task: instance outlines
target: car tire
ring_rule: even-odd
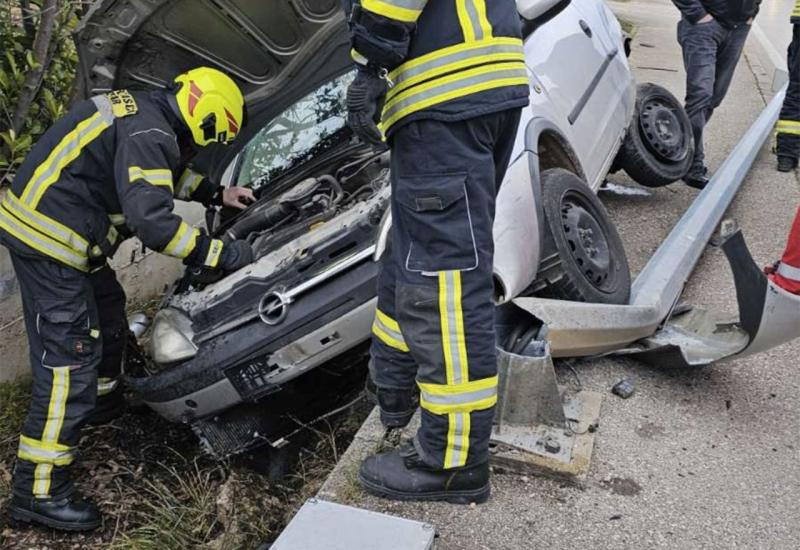
[[[635,112],[624,141],[616,159],[614,165],[625,170],[632,179],[641,185],[648,187],[661,187],[682,179],[690,169],[694,152],[693,135],[690,122],[680,102],[667,89],[650,83],[639,85],[637,91]]]
[[[594,303],[627,304],[630,296],[631,278],[625,251],[619,235],[600,200],[578,176],[561,168],[545,170],[541,175],[543,212],[546,230],[542,245],[542,260],[540,270],[533,288],[537,289],[536,294],[541,297]]]

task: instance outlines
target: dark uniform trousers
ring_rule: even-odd
[[[789,83],[777,126],[777,154],[781,156],[787,156],[800,159],[800,19],[793,26],[793,37],[788,49],[787,57],[789,76]]]
[[[384,258],[379,283],[378,310],[373,328],[371,373],[377,388],[413,391],[415,380],[419,387],[422,423],[414,442],[423,460],[432,468],[449,469],[487,460],[497,389],[493,292],[493,242],[492,233],[496,195],[508,166],[520,116],[519,108],[454,122],[426,119],[412,121],[396,129],[391,138],[392,208],[393,221],[389,251]]]
[[[127,331],[125,317],[125,294],[108,265],[88,274],[47,259],[23,256],[11,250],[11,256],[19,284],[30,347],[33,381],[31,408],[22,430],[14,478],[14,492],[21,496],[59,499],[72,494],[73,486],[68,472],[83,427],[95,407],[97,397],[112,392],[118,382]]]

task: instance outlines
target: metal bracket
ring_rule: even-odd
[[[531,346],[538,354],[529,356],[513,354],[498,348],[499,389],[497,411],[492,436],[491,459],[494,466],[519,473],[534,473],[562,477],[580,476],[588,471],[602,402],[602,394],[588,391],[568,392],[559,388],[548,344]]]

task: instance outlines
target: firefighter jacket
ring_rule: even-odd
[[[800,24],[800,0],[796,0],[791,15],[790,19],[791,23],[796,25]]]
[[[382,130],[387,135],[401,124],[423,118],[456,121],[527,105],[529,96],[529,81],[524,59],[520,20],[514,0],[362,0],[352,2],[352,12],[349,17],[354,57],[357,63],[371,65],[387,73],[390,86],[382,112]]]
[[[744,23],[757,14],[762,0],[672,0],[679,9],[684,17],[694,24],[710,13],[719,23],[728,28],[737,26]]]
[[[216,267],[224,244],[192,227],[173,212],[173,198],[209,202],[216,189],[207,179],[183,166],[176,133],[164,108],[163,92],[135,93],[119,90],[81,102],[47,131],[27,156],[0,206],[0,237],[5,245],[22,254],[42,255],[79,270],[89,271],[114,253],[124,238],[135,235],[149,248],[184,260],[186,264]]]

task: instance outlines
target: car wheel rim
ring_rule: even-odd
[[[578,194],[571,193],[564,196],[561,205],[562,228],[573,260],[584,277],[592,286],[603,292],[612,292],[616,284],[616,273],[615,264],[604,229],[598,221],[598,217],[591,206]]]
[[[685,159],[688,153],[688,143],[685,130],[682,126],[681,121],[675,107],[670,106],[663,98],[653,97],[644,101],[640,110],[639,121],[643,140],[647,149],[661,161],[675,163]]]

